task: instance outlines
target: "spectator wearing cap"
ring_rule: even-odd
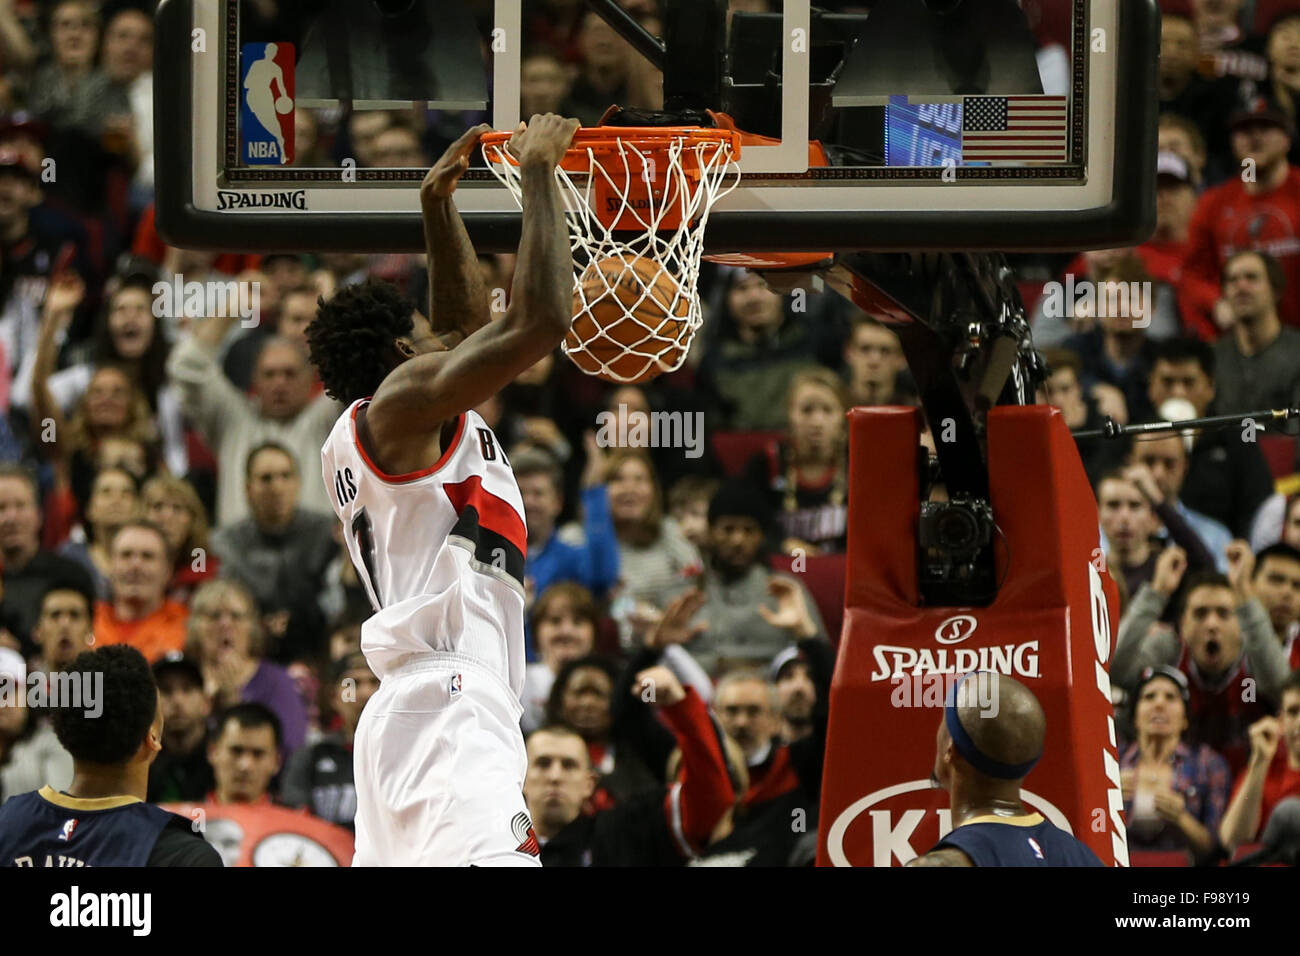
[[[39,651],[36,668],[46,674],[64,670],[78,654],[90,648],[94,640],[92,626],[95,597],[93,591],[85,590],[81,581],[71,578],[51,582],[41,599],[39,616],[31,637]]]
[[[40,548],[40,532],[42,520],[36,481],[26,469],[15,465],[0,465],[0,561],[3,567],[3,588],[5,615],[9,626],[24,647],[30,649],[30,638],[39,616],[42,597],[54,581],[76,581],[80,587],[94,594],[94,587],[88,572],[76,562]]]
[[[294,682],[283,667],[264,659],[265,632],[255,599],[241,584],[229,580],[217,580],[201,586],[193,597],[189,631],[189,651],[202,669],[205,691],[212,702],[213,711],[218,712],[242,703],[256,703],[270,708],[277,716],[277,739],[281,740],[286,759],[304,743],[307,732],[307,710]]]
[[[38,789],[47,784],[58,790],[71,785],[73,777],[73,759],[59,742],[48,722],[40,719],[40,713],[27,705],[28,675],[26,664],[20,654],[9,648],[0,646],[0,693],[6,700],[0,708],[0,803],[18,794]]]
[[[1156,199],[1156,230],[1150,239],[1135,250],[1156,282],[1161,284],[1157,289],[1157,297],[1172,293],[1176,298],[1180,327],[1158,330],[1153,327],[1150,331],[1152,338],[1159,340],[1181,333],[1194,335],[1206,341],[1213,341],[1220,333],[1215,321],[1215,307],[1220,298],[1218,285],[1185,271],[1184,262],[1187,252],[1188,229],[1197,204],[1198,195],[1192,165],[1178,153],[1161,151],[1157,158]],[[1163,313],[1157,306],[1156,318]]]
[[[1273,493],[1273,480],[1267,463],[1257,443],[1243,441],[1238,429],[1204,429],[1194,437],[1179,497],[1189,507],[1225,525],[1237,538],[1249,538],[1259,511]],[[1159,418],[1174,421],[1223,412],[1216,399],[1216,360],[1214,347],[1196,338],[1179,338],[1157,344],[1146,393]]]
[[[1201,54],[1198,34],[1194,22],[1181,14],[1166,12],[1162,18],[1161,43],[1157,82],[1160,112],[1173,111],[1196,122],[1208,148],[1209,160],[1207,172],[1210,180],[1215,181],[1233,172],[1230,145],[1226,131],[1228,118],[1235,103],[1238,83],[1226,77],[1208,78],[1201,75],[1199,70]]]
[[[1144,667],[1175,666],[1187,677],[1190,694],[1188,742],[1208,745],[1224,757],[1235,773],[1245,765],[1248,754],[1247,727],[1268,713],[1290,671],[1281,646],[1274,634],[1269,616],[1255,596],[1250,577],[1255,559],[1244,542],[1234,542],[1229,552],[1230,576],[1204,572],[1189,577],[1184,589],[1184,602],[1177,616],[1177,632],[1154,626],[1169,599],[1181,584],[1186,562],[1174,548],[1161,555],[1152,584],[1134,596],[1121,620],[1111,670],[1111,679],[1121,686],[1135,684]]]
[[[798,646],[791,646],[777,655],[770,668],[770,678],[776,691],[777,711],[780,723],[778,733],[785,742],[792,742],[809,737],[813,732],[813,712],[818,697],[810,664]]]
[[[1244,250],[1264,250],[1276,257],[1285,275],[1285,287],[1294,291],[1280,300],[1278,310],[1285,325],[1300,326],[1300,297],[1293,292],[1300,288],[1300,171],[1290,165],[1287,157],[1295,133],[1289,118],[1272,103],[1257,97],[1231,116],[1232,146],[1241,172],[1202,194],[1188,232],[1187,272],[1211,282],[1220,278],[1225,264],[1234,253]]]
[[[1255,556],[1253,583],[1255,595],[1269,616],[1275,634],[1283,648],[1291,670],[1300,669],[1300,606],[1300,550],[1284,542],[1278,542],[1258,551]]]
[[[746,467],[745,476],[768,500],[769,513],[775,514],[780,549],[783,554],[808,556],[843,552],[847,538],[848,443],[846,413],[849,399],[842,380],[831,370],[819,367],[802,370],[793,377],[785,403],[788,421],[786,438],[755,454]]]
[[[1217,855],[1217,828],[1226,808],[1230,775],[1225,759],[1203,743],[1193,747],[1182,739],[1188,725],[1187,706],[1190,697],[1186,677],[1174,667],[1156,666],[1142,671],[1133,694],[1137,737],[1120,754],[1121,783],[1130,851],[1188,849],[1194,861],[1203,864],[1211,863]]]
[[[651,461],[641,448],[617,448],[606,457],[604,474],[619,553],[619,592],[610,613],[620,625],[620,637],[626,647],[640,646],[649,627],[671,599],[690,587],[701,566],[700,554],[682,535],[674,522],[664,516],[662,493]]]
[[[764,667],[790,642],[815,637],[825,640],[825,628],[815,605],[804,586],[794,578],[772,572],[764,562],[763,548],[768,522],[768,505],[761,493],[746,482],[727,482],[715,495],[709,509],[709,542],[706,550],[707,560],[701,588],[706,599],[698,619],[708,628],[687,645],[687,649],[710,674],[726,661]]]
[[[1252,724],[1249,731],[1250,755],[1247,765],[1237,776],[1230,802],[1221,822],[1219,837],[1224,847],[1230,852],[1256,839],[1281,800],[1300,796],[1300,671],[1294,671],[1287,679],[1282,687],[1277,715],[1267,715]]]
[[[557,528],[557,521],[563,510],[563,476],[560,466],[549,453],[537,448],[528,447],[513,454],[511,463],[524,505],[528,536],[525,576],[532,600],[558,582],[573,582],[602,598],[617,581],[619,573],[619,548],[611,514],[608,489],[603,479],[604,455],[590,451],[583,477],[580,508],[582,517],[581,527]]]
[[[1215,345],[1215,375],[1216,405],[1222,414],[1300,406],[1300,329],[1282,326],[1277,306],[1286,296],[1286,277],[1276,260],[1265,252],[1249,250],[1235,253],[1226,260],[1222,276],[1223,293],[1232,317],[1232,326]]]
[[[218,472],[216,519],[218,527],[232,525],[249,517],[242,468],[251,450],[267,440],[278,441],[291,451],[301,471],[304,464],[319,462],[320,449],[344,406],[323,394],[312,400],[313,375],[307,357],[294,345],[271,338],[259,353],[252,397],[243,395],[225,376],[217,362],[217,349],[239,316],[210,317],[194,324],[192,332],[175,346],[168,361],[168,373],[181,394],[182,406],[223,465]],[[301,506],[306,510],[333,515],[324,481],[310,481],[304,485]]]
[[[215,781],[208,757],[208,722],[212,709],[211,702],[205,692],[202,671],[195,659],[175,650],[155,663],[153,670],[159,693],[164,719],[162,748],[149,771],[148,799],[151,803],[201,801],[214,789]]]
[[[336,519],[301,508],[302,477],[292,453],[278,442],[264,442],[249,452],[245,465],[248,518],[220,529],[213,535],[212,546],[221,562],[222,576],[239,582],[255,597],[265,616],[268,634],[275,642],[268,650],[272,658],[285,664],[298,655],[319,656],[324,649],[318,646],[323,623],[316,599],[325,583],[325,572],[335,555],[334,530]]]
[[[125,643],[134,647],[152,662],[170,651],[182,650],[184,642],[188,609],[166,598],[166,590],[171,574],[172,556],[164,534],[159,528],[139,518],[123,523],[113,538],[110,548],[110,571],[112,599],[96,603],[95,626],[96,643],[101,646]]]
[[[353,743],[357,726],[365,705],[380,684],[360,652],[352,652],[335,664],[335,685],[331,700],[339,719],[338,729],[310,745],[300,748],[288,762],[280,787],[280,800],[287,806],[304,808],[318,818],[353,829],[356,809],[356,793],[353,772]]]
[[[208,747],[208,759],[213,771],[214,786],[206,802],[221,804],[270,804],[272,783],[283,764],[281,726],[276,714],[266,706],[253,702],[244,702],[229,708],[218,719]]]

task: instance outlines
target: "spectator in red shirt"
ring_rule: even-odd
[[[1287,291],[1279,305],[1279,313],[1286,324],[1300,326],[1300,188],[1300,172],[1286,160],[1295,131],[1289,118],[1275,105],[1259,97],[1233,114],[1230,120],[1233,150],[1242,165],[1233,178],[1203,193],[1189,228],[1186,271],[1206,281],[1217,282],[1228,259],[1236,252],[1247,249],[1263,250],[1274,256],[1285,269]]]
[[[1162,152],[1158,155],[1156,189],[1157,216],[1156,231],[1150,239],[1135,250],[1153,279],[1175,289],[1183,331],[1208,341],[1215,340],[1219,330],[1215,322],[1215,308],[1220,296],[1218,285],[1199,276],[1186,273],[1184,268],[1189,227],[1198,199],[1191,163],[1174,152]]]
[[[1287,797],[1300,796],[1300,671],[1292,673],[1283,686],[1278,716],[1266,716],[1252,724],[1249,731],[1250,745],[1249,763],[1237,778],[1232,797],[1219,829],[1220,842],[1231,852],[1257,838],[1276,805]]]

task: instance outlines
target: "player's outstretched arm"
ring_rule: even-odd
[[[460,333],[450,344],[454,344],[489,323],[490,316],[489,303],[474,249],[452,196],[461,177],[468,168],[469,159],[483,134],[491,130],[489,124],[481,124],[470,129],[449,147],[425,177],[420,193],[426,252],[429,293],[428,317],[435,334]]]
[[[368,416],[372,431],[409,433],[437,428],[455,416],[486,401],[559,345],[572,322],[573,265],[563,202],[553,171],[571,142],[579,122],[550,114],[535,117],[511,139],[511,148],[520,161],[523,192],[522,235],[510,306],[502,318],[483,326],[450,351],[425,353],[400,364],[384,381],[374,397]]]

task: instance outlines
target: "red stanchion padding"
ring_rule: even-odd
[[[938,729],[948,688],[959,674],[983,669],[1013,676],[1035,692],[1048,720],[1045,755],[1026,780],[1021,798],[1027,806],[1082,840],[1107,864],[1128,865],[1108,669],[1118,598],[1100,552],[1096,503],[1071,437],[1058,410],[1039,405],[995,408],[990,414],[988,437],[991,508],[1001,533],[996,544],[1001,582],[996,602],[985,608],[919,608],[916,532],[919,509],[916,454],[920,420],[916,409],[862,408],[850,412],[850,488],[846,612],[832,688],[819,829],[819,865],[897,866],[928,850],[952,828],[947,793],[930,787]]]

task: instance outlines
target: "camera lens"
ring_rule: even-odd
[[[936,535],[938,546],[953,551],[965,551],[974,550],[979,536],[978,525],[973,515],[963,508],[951,506],[945,510],[936,523]]]

